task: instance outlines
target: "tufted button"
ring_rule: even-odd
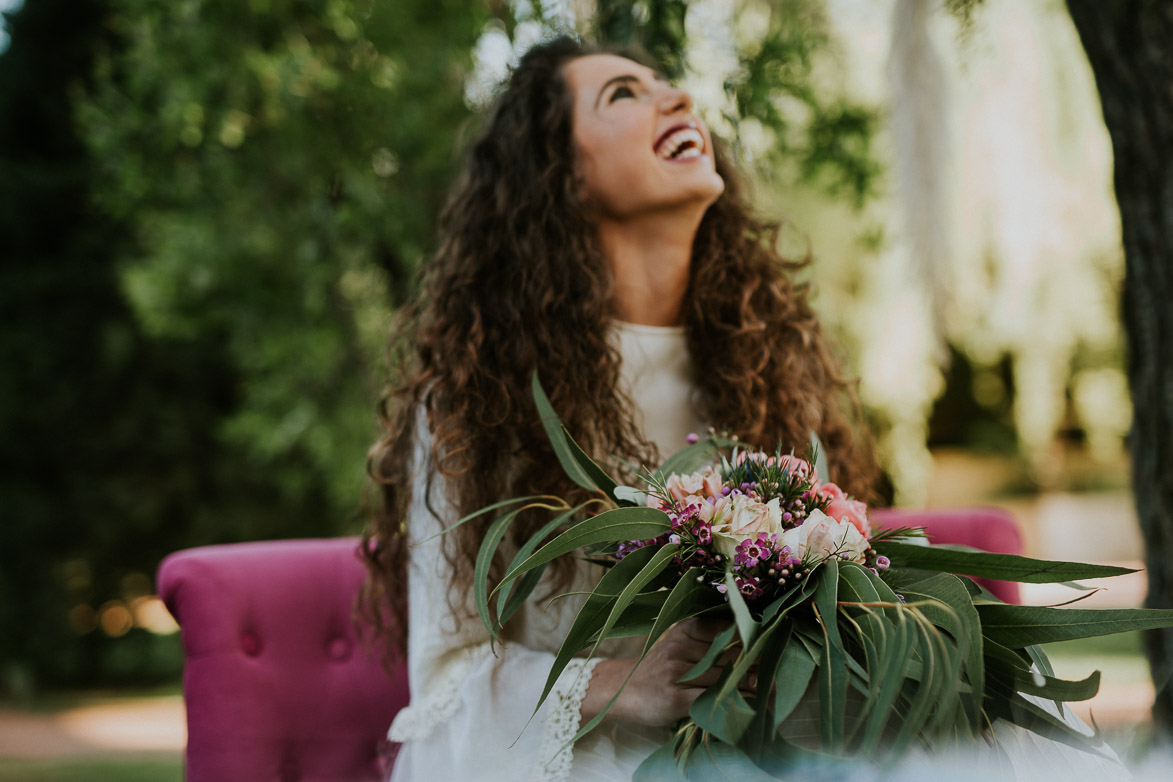
[[[258,637],[251,633],[246,633],[241,636],[240,643],[241,648],[245,655],[252,657],[258,656],[261,650],[261,643]]]
[[[351,644],[344,638],[339,637],[331,641],[327,648],[327,654],[333,661],[342,662],[349,658],[351,651]]]
[[[287,758],[282,763],[280,769],[280,776],[281,782],[295,782],[301,778],[301,771],[296,761],[291,758]]]

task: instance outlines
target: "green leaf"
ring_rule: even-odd
[[[633,577],[627,583],[616,598],[606,622],[600,630],[595,645],[606,639],[609,631],[643,588],[670,564],[677,555],[680,546],[673,544],[668,544],[656,550],[650,561]],[[591,656],[593,656],[595,649],[592,649]]]
[[[656,550],[642,547],[626,557],[605,573],[580,610],[566,635],[551,667],[547,682],[537,706],[535,713],[566,666],[573,657],[587,647],[605,624],[615,603],[624,586],[632,580],[651,560]]]
[[[686,782],[685,777],[676,764],[674,743],[670,741],[659,748],[646,758],[634,772],[632,778],[632,782]]]
[[[987,637],[1005,646],[1013,648],[1140,630],[1154,629],[1173,626],[1173,609],[1074,609],[990,604],[977,606],[984,632]]]
[[[683,574],[668,594],[657,617],[648,634],[641,656],[646,655],[653,645],[671,626],[680,621],[703,612],[717,604],[716,592],[709,583],[698,583],[696,579],[704,572],[699,568],[691,568]],[[708,600],[703,599],[708,596]]]
[[[592,490],[601,490],[614,499],[614,491],[617,485],[582,449],[568,433],[549,400],[541,385],[536,369],[532,377],[531,385],[536,406],[544,428],[557,457],[567,476],[579,486]]]
[[[669,457],[658,470],[653,473],[654,478],[661,483],[673,474],[686,474],[695,472],[702,469],[707,465],[716,463],[722,450],[734,447],[740,443],[727,438],[717,437],[709,437],[687,446]]]
[[[593,611],[584,621],[582,628],[594,628],[586,636],[594,638],[591,653],[592,657],[599,643],[609,637],[608,633],[645,585],[668,565],[676,555],[678,546],[671,544],[658,549],[648,548],[639,549],[623,559],[604,576],[587,601]],[[581,632],[576,634],[573,626],[570,634],[560,649],[534,712],[535,714],[550,693],[559,676],[572,656],[582,649],[581,645],[573,649],[567,644],[573,635],[576,644],[582,637]],[[591,723],[591,728],[599,722],[615,701],[613,697]],[[620,568],[630,560],[638,560],[638,567]],[[606,619],[596,626],[598,614],[606,610]],[[588,729],[582,729],[575,739],[584,734]],[[652,555],[644,561],[644,552],[648,552]],[[611,592],[622,584],[617,593]],[[580,615],[588,609],[585,605]]]
[[[498,628],[506,623],[524,603],[539,581],[545,566],[529,571],[517,585],[517,592],[510,600],[514,587],[513,581],[504,585],[497,593]],[[506,572],[509,572],[531,555],[534,550],[551,534],[591,503],[585,502],[555,517],[530,537],[520,548],[509,565]]]
[[[755,764],[752,760],[736,747],[719,741],[705,741],[691,754],[686,770],[686,776],[690,782],[717,782],[723,780],[737,780],[737,782],[778,782]]]
[[[730,744],[737,744],[753,720],[755,714],[736,687],[726,697],[718,697],[718,687],[710,687],[691,705],[689,714],[693,721],[705,731]],[[726,678],[730,675],[727,671]]]
[[[705,655],[687,672],[676,681],[683,683],[699,677],[710,669],[732,641],[734,634],[737,630],[736,625],[731,625],[716,635]]]
[[[753,636],[757,629],[757,623],[753,620],[746,603],[738,588],[730,571],[726,571],[724,581],[727,590],[726,595],[733,613],[737,629],[744,645],[748,646],[752,640]]]
[[[474,594],[475,604],[483,624],[490,633],[491,642],[496,640],[496,631],[488,608],[488,580],[490,568],[499,545],[509,526],[526,507],[512,511],[498,518],[491,524],[479,549],[474,568]]]
[[[846,663],[846,654],[838,628],[837,604],[838,586],[838,560],[828,558],[816,571],[819,578],[814,597],[814,609],[821,625],[824,638],[823,656],[819,669],[817,682],[820,704],[820,738],[823,750],[833,753],[841,751],[845,736],[846,693],[848,678]]]
[[[776,684],[774,702],[774,730],[776,731],[784,720],[790,715],[801,700],[807,689],[816,668],[816,661],[801,643],[792,639],[786,644],[776,670]]]
[[[877,552],[889,557],[896,566],[963,574],[976,577],[1030,583],[1055,583],[1080,579],[1108,577],[1138,572],[1132,569],[1103,565],[1033,559],[1014,555],[990,553],[960,546],[948,545],[920,546],[885,541],[873,543]]]
[[[981,703],[984,690],[983,632],[979,614],[973,603],[967,588],[958,577],[947,574],[938,574],[919,583],[916,588],[905,591],[906,599],[917,596],[940,601],[950,612],[946,615],[933,608],[931,603],[918,607],[927,618],[950,633],[954,639],[963,656],[966,679],[971,685],[969,692],[960,694],[971,729],[974,734],[981,729]]]
[[[1082,701],[1092,699],[1098,692],[1101,677],[1099,671],[1095,671],[1085,679],[1075,681],[1060,679],[1042,674],[1036,671],[1026,671],[1016,678],[1016,688],[1021,692],[1047,698],[1056,701]]]
[[[551,541],[525,560],[511,568],[502,581],[503,585],[531,569],[577,549],[591,544],[647,539],[656,537],[671,528],[667,514],[657,509],[632,507],[625,507],[604,512],[577,524]]]
[[[548,495],[530,495],[524,497],[514,498],[493,503],[465,516],[436,533],[413,545],[425,543],[441,536],[474,519],[498,509],[537,500],[550,500]]]

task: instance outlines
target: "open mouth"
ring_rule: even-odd
[[[704,137],[693,123],[687,123],[674,126],[666,131],[655,144],[654,149],[657,156],[663,160],[685,160],[701,156],[705,150]]]

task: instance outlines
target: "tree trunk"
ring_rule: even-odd
[[[1068,7],[1093,69],[1114,151],[1116,195],[1121,217],[1126,267],[1122,312],[1129,348],[1129,377],[1135,415],[1130,441],[1135,499],[1145,545],[1149,588],[1146,606],[1173,609],[1173,5],[1165,0],[1068,0]],[[1164,739],[1173,738],[1173,628],[1149,633],[1144,640],[1156,691],[1152,720]]]

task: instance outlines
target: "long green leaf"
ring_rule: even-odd
[[[529,495],[500,501],[481,508],[444,527],[441,531],[413,544],[419,545],[440,537],[462,525],[474,519],[496,510],[513,505],[539,500],[551,500],[549,495]]]
[[[686,782],[686,779],[676,763],[674,742],[668,742],[648,756],[633,773],[632,782]]]
[[[707,672],[715,663],[731,642],[737,629],[735,624],[730,626],[716,635],[705,655],[688,671],[676,681],[682,683],[695,679]]]
[[[947,574],[938,574],[917,585],[917,591],[905,590],[905,596],[909,599],[918,595],[935,599],[945,606],[950,612],[948,616],[939,616],[930,609],[931,604],[922,608],[922,612],[932,621],[952,634],[963,655],[965,676],[971,686],[970,691],[961,695],[972,734],[976,734],[981,728],[981,705],[984,688],[984,670],[981,619],[965,586],[958,577]]]
[[[816,661],[799,640],[792,638],[786,645],[777,666],[775,678],[776,683],[774,702],[774,724],[773,728],[776,732],[784,720],[790,715],[801,700],[807,689],[816,668]]]
[[[599,612],[606,612],[605,620],[591,631],[590,636],[594,639],[590,654],[592,658],[599,643],[608,637],[608,633],[644,586],[670,563],[676,554],[678,546],[671,544],[658,549],[648,548],[638,550],[622,560],[601,579],[599,585],[588,598],[588,604],[593,603]],[[544,689],[534,710],[535,715],[548,696],[569,659],[583,647],[571,650],[564,641],[549,674]],[[639,559],[639,568],[626,568],[603,587],[603,581],[620,569],[630,559]],[[584,626],[593,626],[599,614],[594,613],[584,622]],[[640,556],[644,551],[653,552],[645,563]],[[619,592],[613,596],[607,591],[621,585]],[[580,636],[575,635],[576,643]]]
[[[531,569],[584,546],[595,544],[654,538],[671,528],[667,515],[658,509],[634,507],[625,507],[604,512],[577,524],[548,543],[522,562],[510,569],[502,580],[502,584],[509,582]]]
[[[605,573],[578,613],[561,645],[548,675],[548,679],[535,712],[548,695],[557,679],[573,657],[587,647],[605,624],[612,608],[623,588],[633,578],[651,561],[655,550],[649,547],[637,550],[619,562]]]
[[[731,448],[741,443],[725,438],[715,436],[700,440],[696,443],[689,445],[670,456],[659,469],[653,473],[656,480],[663,483],[671,474],[686,474],[695,472],[717,461],[722,449]]]
[[[525,508],[524,506],[500,517],[491,524],[479,549],[474,568],[474,594],[475,604],[483,624],[490,633],[491,643],[496,640],[496,630],[489,612],[487,583],[491,566],[497,550],[509,526]]]
[[[726,571],[724,581],[726,588],[726,595],[733,613],[738,631],[744,645],[748,646],[752,640],[758,624],[753,620],[747,605],[736,584],[732,572]]]
[[[539,582],[543,569],[539,567],[527,573],[516,586],[517,593],[513,596],[514,582],[508,583],[499,590],[497,596],[498,627],[502,625],[512,617]],[[512,570],[532,554],[539,544],[556,530],[565,524],[590,503],[586,501],[556,516],[530,537],[519,549],[505,572]]]
[[[709,583],[698,583],[696,579],[703,571],[699,568],[691,568],[682,575],[665,599],[662,608],[650,630],[641,655],[646,655],[656,641],[674,624],[686,618],[703,612],[716,603],[715,599],[704,600],[708,593],[717,594]]]
[[[824,750],[834,753],[841,751],[845,735],[846,692],[848,680],[845,651],[838,629],[837,602],[838,598],[838,562],[834,559],[827,559],[818,569],[818,582],[814,597],[814,607],[821,626],[824,638],[823,657],[818,674],[818,687],[820,703],[820,741]]]
[[[1101,675],[1099,671],[1095,671],[1083,680],[1066,680],[1044,675],[1034,671],[1022,673],[1016,682],[1017,691],[1057,701],[1082,701],[1091,699],[1098,693]]]
[[[718,688],[714,686],[705,690],[690,707],[689,714],[692,720],[704,730],[730,744],[737,744],[754,719],[754,711],[735,687],[727,697],[718,697]]]
[[[978,609],[984,633],[991,639],[1010,648],[1021,648],[1036,644],[1042,644],[1138,630],[1154,629],[1173,626],[1173,609],[1074,609],[1000,605],[978,605]]]
[[[889,557],[896,566],[962,574],[978,577],[1027,583],[1050,583],[1115,576],[1136,572],[1132,569],[1103,565],[1033,559],[1014,555],[991,553],[965,547],[950,545],[919,546],[888,541],[874,543],[875,551]]]
[[[593,462],[569,435],[549,400],[541,385],[536,369],[532,376],[532,391],[539,416],[557,457],[567,476],[578,485],[589,490],[600,490],[612,497],[616,484],[606,473]]]
[[[669,565],[677,555],[680,546],[674,544],[668,544],[656,550],[654,555],[642,569],[624,585],[623,589],[616,598],[606,621],[600,630],[595,645],[591,652],[592,657],[599,643],[608,637],[608,632],[615,624],[642,589]]]
[[[777,782],[773,776],[765,772],[740,750],[731,744],[715,741],[706,741],[691,754],[686,770],[686,775],[690,782],[716,782],[726,780],[741,782]]]

